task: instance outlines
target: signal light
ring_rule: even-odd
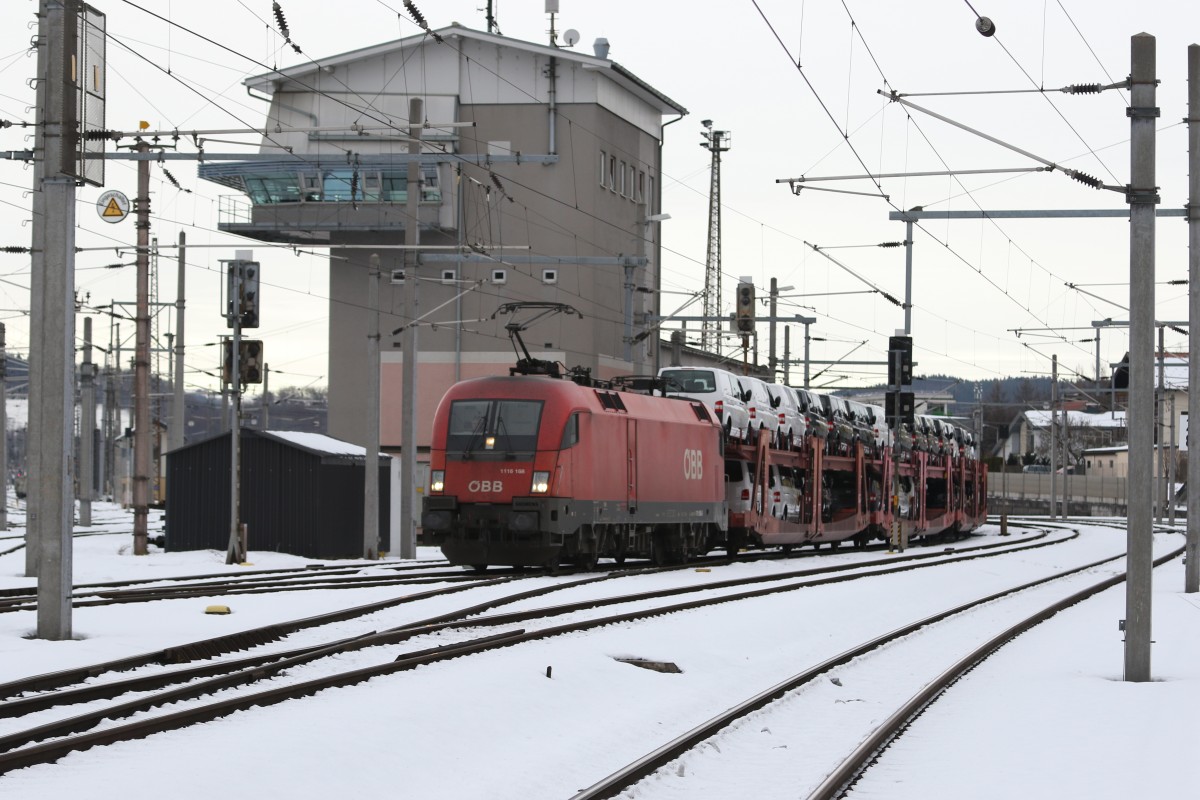
[[[915,420],[915,400],[913,392],[902,392],[888,391],[885,396],[885,414],[892,429],[897,431],[902,423],[908,425],[912,431]]]
[[[888,381],[889,387],[899,386],[907,386],[912,384],[912,369],[913,365],[912,354],[912,338],[908,336],[891,336],[889,340]]]
[[[242,384],[262,383],[264,367],[263,362],[263,348],[261,340],[241,340],[239,351],[239,376]]]
[[[755,288],[753,283],[743,281],[738,283],[736,301],[736,329],[742,333],[753,333],[755,329]]]
[[[227,327],[233,328],[235,320],[239,321],[242,328],[259,328],[259,280],[260,266],[258,262],[250,261],[232,260],[227,263]]]

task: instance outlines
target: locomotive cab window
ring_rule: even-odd
[[[560,445],[560,449],[565,450],[577,444],[579,440],[578,413],[572,413],[565,424]]]
[[[447,453],[467,457],[491,454],[509,457],[519,454],[529,454],[536,450],[542,402],[525,400],[461,400],[451,403],[446,445]]]

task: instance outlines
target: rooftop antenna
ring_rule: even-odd
[[[559,11],[559,0],[545,0],[545,11],[550,17],[550,27],[549,31],[550,41],[550,45],[554,47],[558,47],[557,38],[557,32],[555,26],[555,16]]]
[[[486,14],[487,32],[501,35],[495,15],[494,10],[495,0],[488,0],[486,8]]]

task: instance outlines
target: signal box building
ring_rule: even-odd
[[[384,449],[401,447],[402,337],[390,333],[412,321],[404,312],[405,282],[415,282],[419,325],[417,386],[418,447],[427,448],[435,406],[451,383],[475,376],[505,374],[516,358],[504,325],[524,319],[496,313],[502,304],[523,301],[567,304],[582,315],[547,315],[522,334],[534,356],[589,368],[596,377],[649,372],[657,357],[658,335],[646,335],[646,314],[659,312],[658,290],[661,148],[665,126],[687,113],[683,107],[607,57],[606,45],[591,52],[524,42],[453,25],[446,28],[250,78],[249,91],[269,102],[260,153],[243,162],[203,164],[199,174],[239,193],[222,199],[220,228],[263,240],[330,247],[329,432],[339,439],[364,443],[367,370],[381,370],[381,443]],[[409,104],[414,97],[423,100],[418,220],[408,218]],[[380,364],[367,363],[368,263],[377,253],[384,273],[379,295],[382,335]],[[405,262],[405,228],[416,223],[423,248],[416,270]]]

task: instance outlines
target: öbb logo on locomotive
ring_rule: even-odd
[[[703,478],[703,454],[700,450],[692,449],[685,449],[683,452],[683,472],[685,480],[699,480]]]
[[[468,483],[468,491],[472,493],[499,493],[503,492],[503,482],[499,480],[475,480]]]

